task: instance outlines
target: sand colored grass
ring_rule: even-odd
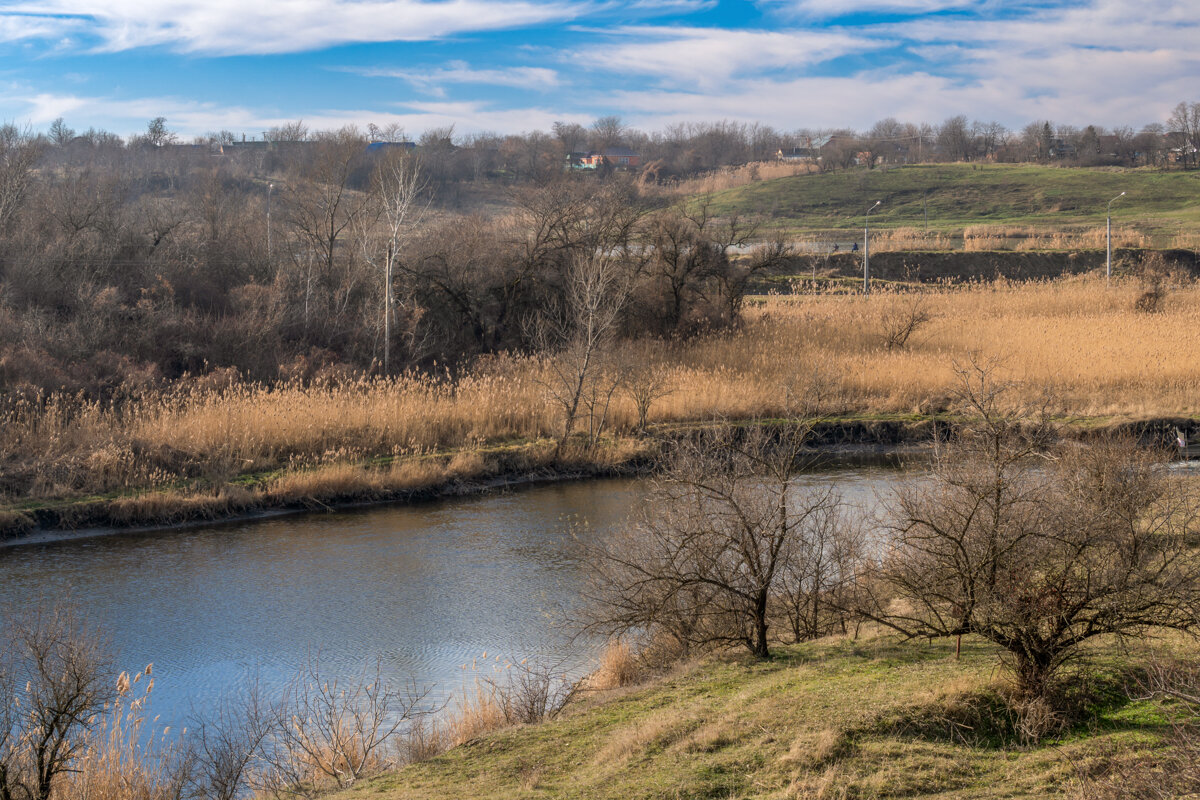
[[[680,342],[646,342],[621,345],[613,363],[658,366],[665,374],[670,392],[650,408],[651,427],[721,418],[782,417],[802,411],[828,416],[905,415],[940,411],[957,363],[995,359],[1000,374],[1052,395],[1055,410],[1064,416],[1127,419],[1200,414],[1200,295],[1195,281],[1169,287],[1158,314],[1134,310],[1144,286],[1132,279],[1106,287],[1102,279],[1087,277],[1043,283],[929,287],[921,293],[817,294],[768,297],[748,303],[740,329]],[[324,385],[237,385],[221,390],[187,389],[106,406],[65,396],[10,403],[0,425],[0,489],[14,509],[26,501],[153,489],[203,493],[212,507],[245,504],[245,498],[224,488],[248,475],[274,475],[256,480],[255,489],[280,502],[421,488],[445,480],[477,477],[505,467],[480,456],[480,449],[527,448],[524,464],[542,466],[561,419],[547,400],[544,363],[532,358],[496,357],[481,362],[458,378],[416,375]],[[631,398],[619,392],[612,405],[610,447],[562,455],[565,462],[619,464],[637,456],[636,411]],[[932,316],[901,348],[885,348],[884,329],[917,302]],[[130,519],[145,517],[150,500],[125,501]]]

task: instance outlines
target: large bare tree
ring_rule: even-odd
[[[1143,634],[1155,629],[1193,629],[1200,606],[1200,563],[1193,545],[1200,513],[1200,499],[1192,485],[1164,469],[1158,454],[1126,440],[1103,440],[1087,444],[1053,443],[1041,418],[1012,411],[1013,387],[996,382],[988,369],[974,365],[964,372],[960,396],[968,422],[954,443],[941,447],[924,479],[898,486],[891,500],[879,564],[864,575],[865,614],[908,637],[980,636],[1002,647],[1020,692],[1029,697],[1048,697],[1057,669],[1080,653],[1081,645],[1099,636]]]
[[[803,451],[807,427],[770,431],[758,426],[714,432],[681,444],[668,472],[657,481],[638,522],[593,552],[595,568],[590,594],[594,602],[588,628],[606,633],[663,632],[683,645],[741,644],[759,658],[769,657],[770,627],[789,569],[811,556],[814,537],[828,534],[829,515],[841,502],[830,484],[799,482],[796,473]]]

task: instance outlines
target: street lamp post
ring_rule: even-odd
[[[267,226],[268,262],[270,263],[272,259],[272,246],[271,223],[271,198],[273,190],[273,183],[269,183],[267,195]]]
[[[1108,201],[1106,213],[1106,286],[1111,285],[1111,271],[1112,257],[1111,234],[1111,206],[1113,202],[1126,194],[1123,190],[1120,194]]]
[[[864,295],[869,295],[869,282],[870,278],[869,267],[869,213],[881,204],[881,201],[877,201],[874,205],[867,209],[864,227],[863,265],[864,285]]]

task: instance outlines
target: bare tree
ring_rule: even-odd
[[[980,636],[1002,647],[1020,692],[1028,698],[1049,698],[1057,669],[1079,654],[1081,645],[1098,636],[1139,634],[1155,628],[1192,629],[1196,624],[1200,598],[1200,564],[1191,548],[1200,509],[1195,488],[1159,467],[1159,454],[1139,449],[1131,442],[1107,440],[1085,445],[1051,447],[1051,430],[1037,415],[1007,411],[1013,387],[995,382],[987,367],[974,366],[962,372],[960,399],[970,420],[955,442],[940,449],[925,479],[896,488],[885,528],[885,555],[862,584],[869,594],[864,610],[870,617],[910,637]]]
[[[1180,149],[1180,157],[1183,164],[1195,166],[1200,156],[1200,102],[1187,103],[1182,101],[1172,111],[1167,123],[1168,129],[1176,144]]]
[[[779,601],[794,639],[798,642],[817,638],[839,630],[844,633],[853,603],[853,579],[859,563],[867,554],[865,531],[860,520],[850,518],[847,507],[830,492],[828,502],[814,506],[789,554],[778,591]]]
[[[298,797],[312,798],[331,786],[346,788],[367,775],[380,771],[394,763],[396,738],[411,721],[433,712],[423,706],[429,691],[412,686],[397,691],[383,679],[381,663],[357,681],[348,683],[321,673],[318,659],[313,657],[299,670],[274,713],[269,732],[263,743],[264,769],[261,788],[276,798]]]
[[[926,307],[925,296],[918,292],[903,298],[897,298],[884,310],[881,320],[883,344],[886,349],[903,349],[912,335],[931,321],[933,317]]]
[[[262,748],[272,730],[272,710],[262,697],[259,684],[256,679],[242,691],[221,699],[203,713],[193,714],[187,741],[192,768],[185,784],[190,796],[207,800],[239,800],[256,784],[256,765],[261,769]]]
[[[0,237],[5,235],[18,210],[22,205],[33,179],[33,170],[42,152],[43,146],[30,130],[22,130],[11,124],[2,124],[0,128]]]
[[[660,365],[654,365],[641,361],[627,370],[623,382],[624,393],[634,402],[637,415],[636,430],[645,433],[650,411],[655,401],[669,396],[673,391],[668,370]]]
[[[383,293],[383,374],[390,374],[390,360],[395,310],[393,287],[397,259],[412,227],[419,224],[424,208],[417,203],[425,185],[419,163],[414,156],[402,152],[387,154],[375,170],[374,196],[379,205],[378,220],[382,223],[380,231],[376,234],[367,214],[359,219],[369,220],[361,239],[366,260],[382,272]]]
[[[546,360],[546,375],[543,384],[552,403],[562,412],[562,430],[556,450],[557,455],[575,429],[581,406],[591,398],[589,413],[590,441],[594,443],[606,420],[594,418],[598,405],[595,399],[604,398],[602,407],[606,417],[608,403],[619,384],[611,373],[605,375],[605,358],[616,330],[616,323],[630,292],[629,276],[616,260],[604,253],[578,254],[571,263],[561,306],[533,322],[538,329],[543,349],[554,354]]]
[[[814,528],[824,527],[826,511],[840,503],[831,486],[799,484],[794,475],[808,428],[773,433],[756,426],[706,435],[681,445],[666,475],[656,483],[639,522],[594,551],[595,572],[589,594],[594,602],[587,628],[616,636],[636,631],[661,631],[680,640],[681,645],[741,644],[758,657],[769,657],[769,626],[788,566]]]
[[[2,633],[6,646],[0,654],[0,766],[0,800],[48,800],[60,778],[72,769],[107,704],[117,696],[117,682],[112,662],[92,632],[87,631],[74,612],[62,605],[52,608],[36,608],[10,622]]]

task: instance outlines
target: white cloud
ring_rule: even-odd
[[[368,77],[383,77],[404,80],[420,90],[440,96],[445,96],[444,84],[478,84],[540,90],[552,89],[560,85],[559,75],[555,70],[541,67],[511,67],[499,69],[473,69],[464,61],[451,61],[445,67],[420,70],[400,70],[380,68],[359,69],[355,68],[347,70]]]
[[[886,12],[912,14],[922,14],[953,9],[960,9],[979,5],[979,0],[793,0],[793,2],[781,4],[785,10],[795,12],[805,16],[820,17],[837,17],[855,13],[870,12]]]
[[[840,31],[813,31],[803,30],[775,31],[702,28],[637,26],[608,31],[616,37],[615,43],[597,45],[567,55],[563,59],[586,66],[627,74],[646,76],[690,87],[713,87],[739,74],[806,67],[848,54],[881,48],[888,45],[886,40],[872,39]]]
[[[47,0],[0,0],[0,40],[43,38],[85,33],[99,39],[99,51],[119,51],[142,47],[163,46],[183,51],[222,54],[264,54],[304,51],[351,43],[428,40],[465,32],[513,28],[526,25],[573,19],[586,8],[573,0],[435,0],[267,0],[253,4],[237,0]]]

